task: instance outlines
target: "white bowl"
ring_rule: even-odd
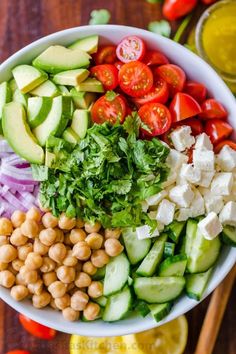
[[[88,26],[73,28],[55,33],[34,42],[16,53],[0,65],[0,73],[1,81],[10,79],[11,73],[11,69],[18,64],[30,62],[35,57],[50,45],[56,44],[67,45],[81,37],[93,34],[99,34],[102,43],[110,42],[117,44],[122,37],[129,35],[137,35],[144,39],[150,48],[161,50],[172,62],[181,66],[185,71],[189,78],[203,83],[207,88],[209,93],[218,100],[223,103],[229,114],[229,121],[236,131],[236,100],[228,88],[218,75],[207,63],[184,47],[168,39],[141,29],[123,26],[113,25],[103,25],[99,26]],[[106,323],[100,320],[91,323],[78,321],[73,323],[65,321],[60,313],[51,309],[36,309],[31,305],[30,301],[16,302],[10,297],[9,290],[0,287],[0,297],[17,311],[27,316],[40,323],[63,332],[78,334],[88,336],[115,336],[138,332],[152,328],[174,319],[190,310],[199,303],[190,299],[186,296],[182,296],[175,304],[170,314],[161,322],[157,323],[149,316],[143,318],[134,314],[127,318],[115,323]],[[233,266],[236,260],[236,249],[224,247],[205,294],[205,297],[213,291],[224,278]]]

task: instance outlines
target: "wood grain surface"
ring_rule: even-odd
[[[0,63],[16,51],[33,41],[45,35],[64,29],[76,26],[87,24],[89,19],[91,10],[102,8],[107,8],[112,13],[111,23],[128,25],[142,28],[146,28],[150,21],[157,20],[161,18],[160,6],[148,4],[145,0],[0,0]],[[0,354],[4,354],[8,351],[18,348],[30,350],[31,354],[68,354],[69,340],[69,336],[58,332],[56,339],[50,342],[39,340],[29,335],[23,330],[19,324],[16,312],[0,300]],[[234,287],[222,324],[219,336],[215,347],[214,354],[236,354],[236,305],[236,287]],[[209,299],[207,299],[187,314],[189,325],[189,335],[187,348],[185,354],[193,354],[204,317],[208,305]],[[173,32],[177,27],[177,23],[172,24]],[[196,12],[195,20],[202,9]]]

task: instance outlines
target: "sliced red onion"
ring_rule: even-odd
[[[0,152],[13,152],[12,148],[10,147],[6,140],[1,139],[0,142]]]
[[[12,205],[19,210],[27,211],[29,208],[23,206],[22,202],[21,204],[20,202],[9,190],[8,192],[4,194],[4,199]]]
[[[13,189],[18,191],[22,191],[33,192],[35,184],[29,183],[22,183],[22,180],[20,184],[19,181],[15,179],[10,177],[10,176],[5,175],[2,173],[0,173],[0,181],[1,183],[6,185]]]

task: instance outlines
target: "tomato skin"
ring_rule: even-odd
[[[226,122],[222,120],[218,119],[211,119],[207,121],[206,122],[205,127],[205,131],[207,135],[209,135],[210,138],[212,143],[215,145],[222,141],[223,140],[229,137],[233,130],[233,128]]]
[[[116,67],[114,65],[110,64],[103,64],[92,67],[90,70],[90,73],[100,81],[103,85],[106,91],[107,90],[111,90],[115,89],[118,85],[118,71]]]
[[[226,119],[228,114],[227,113],[227,112],[221,103],[214,99],[208,99],[204,101],[201,106],[202,108],[202,112],[199,116],[203,119]]]
[[[231,140],[223,140],[223,141],[216,145],[214,149],[215,153],[219,153],[222,148],[226,145],[230,147],[234,150],[236,151],[236,142],[235,142]]]
[[[193,137],[194,136],[196,136],[202,133],[203,133],[204,129],[203,130],[203,125],[201,120],[197,118],[189,118],[182,121],[178,122],[173,125],[174,128],[183,125],[187,125],[191,127]]]
[[[124,64],[125,63],[123,63],[120,61],[116,61],[114,64],[118,71],[119,71]]]
[[[13,350],[6,353],[7,354],[30,354],[30,352],[29,351],[21,350],[15,349],[17,350]]]
[[[154,102],[161,103],[165,104],[167,101],[169,96],[169,92],[167,83],[162,79],[160,77],[155,80],[153,88],[145,95],[142,97],[133,99],[133,100],[137,106],[140,106],[147,103],[152,103]]]
[[[156,74],[158,75],[168,83],[169,89],[171,97],[172,97],[176,94],[175,93],[183,91],[184,85],[186,80],[186,76],[184,71],[178,66],[173,64],[166,64],[158,67],[154,69],[154,77]]]
[[[148,50],[142,61],[147,65],[149,66],[154,65],[161,65],[168,64],[169,62],[168,58],[163,54],[161,52],[152,50]]]
[[[170,104],[169,108],[171,113],[173,123],[174,122],[178,122],[197,115],[202,111],[200,106],[196,100],[186,93],[178,92],[174,97]]]
[[[93,104],[91,111],[92,121],[98,124],[101,124],[105,122],[111,122],[109,123],[114,124],[117,122],[117,118],[121,124],[123,122],[126,116],[127,111],[127,107],[125,98],[121,95],[117,95],[112,101],[107,100],[106,95],[105,95],[101,97]]]
[[[197,0],[165,0],[162,11],[163,11],[163,15],[170,21],[175,20],[181,17],[186,15],[192,11],[195,7],[197,4]]]
[[[202,2],[203,3],[207,5],[209,5],[214,3],[218,0],[201,0]]]
[[[201,103],[202,102],[206,99],[207,91],[206,87],[202,84],[197,82],[191,81],[187,81],[184,88],[184,92],[185,92],[194,98],[197,102]]]
[[[56,333],[56,330],[50,328],[40,324],[21,314],[19,314],[19,320],[24,329],[29,333],[36,337],[47,340],[51,340],[55,337]]]
[[[96,64],[96,65],[105,64],[112,64],[117,60],[116,53],[116,46],[111,45],[107,45],[105,46],[100,46],[98,52],[93,55],[94,60]]]
[[[124,63],[129,63],[127,62],[142,60],[145,55],[146,51],[146,46],[144,41],[140,38],[136,36],[126,36],[128,37],[124,37],[118,45],[116,49],[116,54],[119,60]]]

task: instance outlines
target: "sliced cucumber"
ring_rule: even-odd
[[[105,276],[106,270],[106,266],[105,266],[101,268],[98,268],[96,272],[92,277],[93,280],[100,280],[104,278]]]
[[[159,271],[158,275],[161,276],[165,277],[172,276],[183,276],[186,268],[187,262],[187,256],[183,254],[179,254],[168,258],[166,259],[160,264]]]
[[[192,246],[194,239],[195,241],[197,230],[197,221],[191,219],[189,220],[188,220],[186,228],[186,236],[184,248],[185,248],[185,252],[187,255],[190,254],[190,253]]]
[[[151,312],[151,314],[157,323],[158,322],[162,320],[162,319],[168,315],[171,309],[172,305],[171,303],[167,302],[168,303],[158,304],[149,305],[149,308]]]
[[[101,307],[105,307],[107,303],[107,298],[105,296],[101,296],[98,298],[92,300],[101,306]]]
[[[174,221],[169,225],[168,226],[167,231],[168,229],[168,235],[173,242],[178,243],[180,236],[185,226],[185,221],[182,222]]]
[[[122,291],[109,297],[102,317],[104,321],[110,322],[117,321],[123,318],[129,311],[131,307],[132,302],[132,298],[130,290],[127,286]]]
[[[185,280],[186,278],[186,292],[188,296],[189,297],[194,299],[198,301],[201,299],[204,292],[206,288],[208,282],[212,273],[213,268],[210,268],[209,270],[203,273],[191,274],[186,275]]]
[[[138,300],[136,306],[135,305],[135,309],[142,317],[146,317],[150,312],[150,309],[148,304],[144,301],[140,300]]]
[[[228,226],[228,225],[224,227],[223,230],[221,238],[224,243],[231,246],[236,247],[236,228],[233,226]]]
[[[104,282],[104,296],[107,296],[115,293],[121,290],[127,282],[128,280],[130,269],[130,265],[128,260],[124,253],[122,253],[116,257],[112,258],[110,262],[107,264]]]
[[[149,303],[162,303],[167,302],[173,300],[179,296],[183,290],[185,285],[185,281],[184,277],[143,277],[134,279],[134,290],[136,294],[137,298],[148,302]]]
[[[147,254],[151,246],[151,241],[150,239],[138,240],[137,237],[136,231],[134,231],[130,228],[125,228],[122,233],[125,247],[129,260],[131,264],[136,264],[142,260]]]
[[[164,258],[166,258],[170,257],[174,255],[175,247],[175,243],[169,242],[165,242],[164,247]]]

